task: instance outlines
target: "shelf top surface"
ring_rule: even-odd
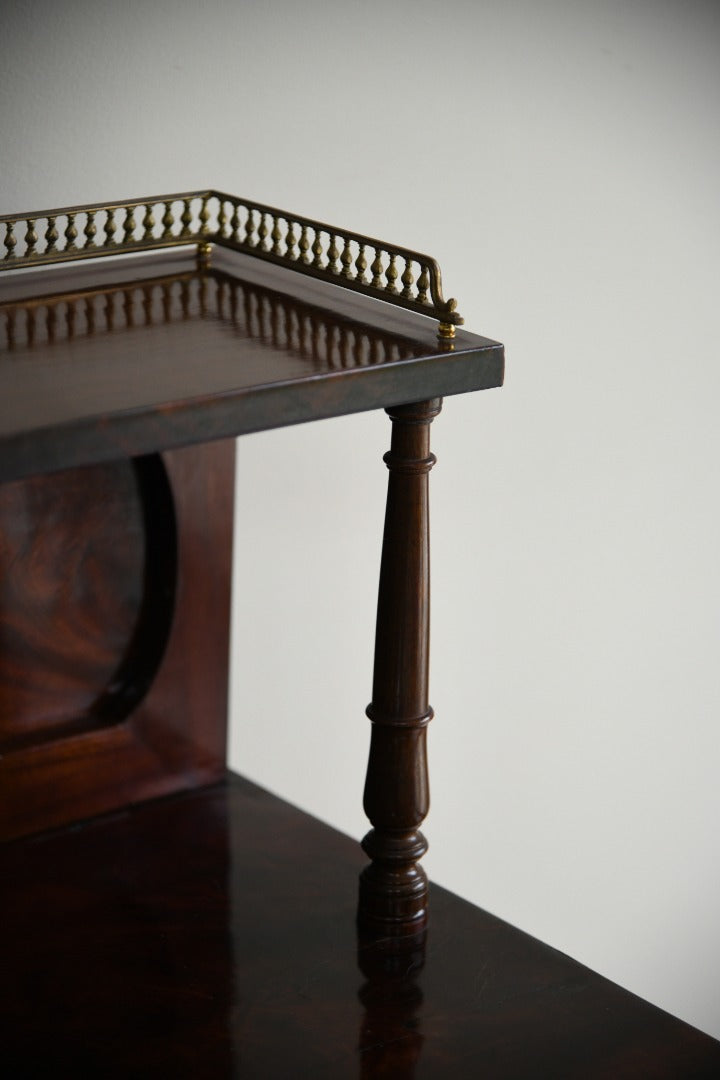
[[[184,250],[15,273],[0,281],[0,480],[91,462],[144,453],[321,418],[499,386],[503,376],[503,346],[458,328],[452,342],[439,341],[434,320],[290,271],[217,247],[209,268],[199,269],[194,254]]]
[[[365,861],[358,844],[237,777],[227,782],[0,847],[0,869],[11,886],[0,893],[0,914],[4,931],[3,1060],[9,1075],[66,1075],[110,1078],[142,1075],[181,1078],[187,1077],[438,1078],[610,1078],[670,1080],[720,1076],[720,1044],[515,928],[438,887],[431,888],[430,928],[425,939],[363,939],[356,931],[357,877]]]

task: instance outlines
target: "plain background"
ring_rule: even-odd
[[[682,1017],[720,1037],[720,874],[717,855],[720,674],[718,274],[720,230],[720,5],[689,0],[508,0],[504,3],[352,0],[242,2],[3,0],[0,81],[0,212],[215,186],[430,252],[437,257],[469,328],[507,343],[507,387],[447,402],[433,429],[433,619],[430,852],[425,863],[435,879]],[[362,714],[370,692],[372,638],[389,423],[381,413],[244,438],[239,445],[231,765],[358,838],[367,828],[360,807],[369,725]]]

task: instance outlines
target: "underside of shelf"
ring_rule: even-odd
[[[3,1064],[9,1076],[146,1077],[340,1078],[555,1077],[709,1078],[720,1075],[720,1044],[479,909],[435,886],[431,893],[432,926],[426,938],[391,949],[388,943],[358,940],[355,925],[358,873],[365,859],[355,842],[232,774],[223,783],[151,802],[76,826],[5,845],[0,851],[0,916],[3,929]]]

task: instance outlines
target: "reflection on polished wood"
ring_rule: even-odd
[[[268,289],[239,280],[225,273],[186,273],[100,290],[85,290],[79,295],[40,297],[18,302],[0,303],[0,350],[31,356],[34,349],[90,337],[148,327],[214,319],[236,334],[307,361],[320,371],[385,363],[422,355],[422,348],[410,341],[334,317],[332,313]]]
[[[358,966],[365,980],[361,985],[358,995],[363,1011],[359,1040],[360,1080],[376,1080],[382,1076],[397,1080],[414,1080],[420,1073],[418,1067],[424,1065],[421,1060],[426,1039],[436,1037],[436,1032],[424,1033],[424,1024],[427,1020],[424,1008],[423,976],[428,935],[424,931],[413,936],[358,937]]]
[[[109,259],[100,267],[64,267],[11,276],[0,282],[0,480],[175,447],[416,400],[502,385],[504,352],[499,344],[460,329],[453,341],[439,341],[432,321],[240,254],[223,250],[210,270],[199,270],[182,254],[147,257],[119,267]]]
[[[362,854],[354,842],[237,777],[224,784],[149,803],[82,826],[0,848],[0,878],[13,887],[0,890],[0,922],[3,928],[3,1068],[15,1079],[64,1074],[83,1080],[149,1077],[337,1080],[423,1080],[546,1077],[577,1080],[713,1078],[720,1076],[720,1044],[492,916],[434,886],[432,890],[432,924],[426,936],[394,943],[356,937],[353,915]]]

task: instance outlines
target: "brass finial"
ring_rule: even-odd
[[[457,302],[453,297],[444,303],[444,310],[447,316],[445,319],[441,318],[438,327],[438,335],[440,339],[448,341],[454,338],[457,324],[462,324],[463,320],[455,314],[457,306]]]

